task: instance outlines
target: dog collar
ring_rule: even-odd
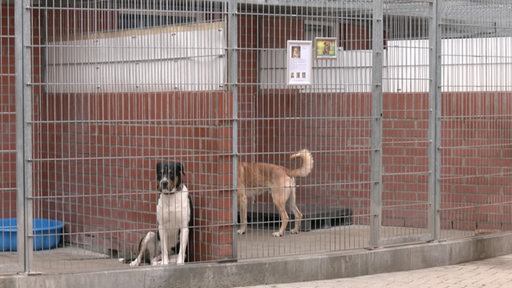
[[[177,189],[174,189],[170,190],[160,191],[160,194],[165,194],[163,195],[168,194],[174,194],[179,191],[175,190]]]
[[[167,190],[164,192],[165,191],[160,191],[160,194],[174,194],[182,191],[183,189],[183,185],[181,185],[176,188],[176,187],[171,190]],[[179,189],[179,190],[177,189],[178,187]]]

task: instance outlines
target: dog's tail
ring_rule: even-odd
[[[311,173],[313,166],[313,158],[309,150],[307,149],[303,149],[298,152],[290,156],[291,159],[298,158],[302,158],[302,166],[296,169],[286,169],[286,172],[288,176],[293,177],[305,177]]]

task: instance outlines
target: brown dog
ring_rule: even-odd
[[[255,163],[239,162],[238,169],[238,182],[237,186],[238,194],[238,202],[240,213],[241,225],[238,234],[244,234],[247,229],[247,197],[254,197],[267,191],[270,191],[273,201],[279,212],[282,222],[279,231],[273,233],[273,236],[278,237],[284,235],[285,230],[289,221],[289,217],[286,211],[285,206],[287,202],[295,217],[295,228],[290,232],[294,234],[299,232],[302,218],[302,214],[296,205],[295,182],[294,177],[305,177],[311,172],[313,165],[313,159],[311,154],[306,148],[292,155],[291,159],[297,158],[302,158],[302,167],[295,169],[290,169],[278,165],[265,163]]]

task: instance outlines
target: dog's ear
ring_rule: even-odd
[[[157,162],[156,165],[156,171],[157,177],[157,181],[160,181],[163,177],[163,163],[161,162]]]
[[[176,162],[176,172],[177,174],[181,174],[185,175],[184,166],[181,162]]]

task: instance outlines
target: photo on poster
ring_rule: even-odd
[[[337,51],[337,44],[336,46],[337,41],[336,38],[332,37],[316,37],[315,40],[316,58],[319,59],[336,59],[337,55],[336,53]]]
[[[313,47],[312,41],[297,41],[289,40],[287,43],[287,85],[310,85],[312,77],[312,67]]]

